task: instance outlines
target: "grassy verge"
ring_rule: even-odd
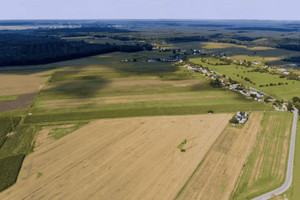
[[[208,110],[212,110],[216,113],[236,112],[242,110],[249,111],[247,110],[258,111],[262,111],[267,108],[265,104],[254,102],[254,103],[237,104],[217,105],[186,106],[162,107],[158,107],[135,109],[134,108],[128,109],[106,110],[99,110],[84,112],[71,112],[55,113],[51,113],[43,115],[32,115],[25,118],[24,122],[29,124],[32,123],[39,123],[61,121],[70,121],[83,120],[94,119],[107,118],[124,117],[147,116],[170,115],[175,115],[198,114],[206,114]]]
[[[288,136],[286,130],[291,127],[292,115],[293,114],[280,112],[267,112],[264,116],[262,123],[263,128],[260,134],[258,134],[257,140],[252,152],[249,156],[246,164],[244,168],[240,179],[235,190],[231,195],[231,199],[250,199],[272,190],[282,185],[285,179],[285,174],[287,165],[289,144],[290,140],[290,133]]]
[[[300,120],[298,120],[297,124],[297,128],[295,146],[294,164],[293,173],[293,181],[291,186],[286,192],[279,196],[285,197],[283,196],[285,196],[290,200],[296,200],[300,199],[300,159],[299,154],[300,156]]]

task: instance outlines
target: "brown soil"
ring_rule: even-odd
[[[37,94],[38,93],[30,93],[28,94],[23,94],[19,96],[18,97],[16,100],[4,101],[0,101],[0,112],[3,112],[13,110],[26,109],[30,104],[34,98]]]

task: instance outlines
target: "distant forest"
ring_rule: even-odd
[[[43,64],[73,59],[100,54],[114,52],[118,51],[123,52],[134,52],[146,50],[152,50],[152,46],[146,43],[141,44],[137,43],[133,45],[118,45],[114,43],[96,44],[98,43],[89,43],[82,40],[77,41],[73,41],[62,39],[62,37],[71,37],[88,36],[91,31],[110,33],[114,32],[118,33],[122,32],[128,32],[130,31],[110,28],[76,28],[74,29],[69,29],[37,30],[32,32],[24,31],[20,31],[20,33],[0,33],[0,66],[9,66],[26,65]]]
[[[93,24],[86,24],[79,21],[78,24],[83,23],[82,28],[41,28],[29,30],[7,31],[0,31],[0,66],[11,66],[26,65],[43,64],[96,55],[98,54],[109,53],[118,51],[123,52],[134,52],[148,50],[152,50],[152,43],[158,41],[164,41],[170,43],[189,42],[193,41],[210,42],[219,42],[250,46],[263,46],[291,50],[296,51],[300,51],[300,37],[289,37],[289,35],[273,36],[272,34],[263,37],[257,34],[249,35],[244,35],[245,31],[253,30],[276,31],[283,31],[279,28],[272,28],[248,27],[240,27],[238,28],[223,24],[224,30],[213,33],[203,32],[195,33],[181,32],[175,35],[168,32],[168,27],[164,33],[157,33],[154,31],[152,35],[143,34],[143,30],[136,31],[128,30],[124,28],[117,28],[107,23],[107,27]],[[286,58],[286,61],[299,62],[299,57]],[[85,37],[95,40],[102,40],[102,42],[93,42],[85,40]],[[14,22],[2,22],[4,26]],[[156,22],[152,26],[160,26],[160,22]],[[179,22],[182,23],[187,23],[192,26],[194,22]],[[283,32],[295,31],[285,28]],[[240,30],[236,32],[230,32],[225,30]],[[142,22],[138,22],[139,26],[143,27]],[[211,27],[222,26],[217,24]],[[67,39],[72,37],[80,39]],[[196,24],[193,26],[199,26],[202,24]],[[206,23],[205,27],[210,26]],[[125,23],[134,23],[129,21]],[[147,22],[151,24],[154,22]]]

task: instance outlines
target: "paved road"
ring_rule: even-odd
[[[255,200],[266,200],[272,197],[272,195],[279,195],[286,191],[291,185],[293,176],[293,169],[294,155],[295,145],[296,131],[298,112],[298,110],[294,108],[294,114],[293,123],[291,140],[290,147],[288,162],[287,173],[285,183],[280,187],[270,192],[260,196],[254,199]]]

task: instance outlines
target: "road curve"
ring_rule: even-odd
[[[293,122],[291,139],[290,146],[287,171],[286,178],[286,179],[283,185],[280,187],[272,191],[260,196],[253,199],[254,200],[266,200],[271,198],[273,194],[274,195],[279,195],[286,191],[291,185],[292,184],[293,172],[294,155],[295,145],[296,131],[297,123],[298,111],[295,107],[293,112],[294,114]]]

